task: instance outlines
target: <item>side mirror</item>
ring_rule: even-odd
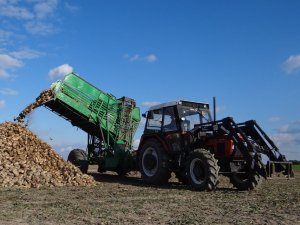
[[[142,116],[144,118],[146,118],[146,113],[143,113]]]

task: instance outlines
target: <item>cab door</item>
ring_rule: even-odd
[[[163,109],[163,120],[162,133],[168,147],[172,153],[180,152],[182,149],[182,141],[180,127],[180,123],[176,106],[170,106],[172,107],[167,107]]]

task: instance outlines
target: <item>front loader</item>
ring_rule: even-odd
[[[210,191],[215,189],[219,181],[219,175],[224,175],[229,177],[233,186],[240,190],[251,190],[259,187],[263,178],[270,176],[272,171],[271,166],[275,161],[275,172],[281,172],[287,177],[293,176],[291,165],[280,152],[273,142],[254,120],[252,120],[242,123],[237,123],[230,117],[219,120],[212,120],[208,104],[180,100],[151,107],[145,116],[146,122],[144,133],[142,137],[138,151],[139,168],[143,178],[147,183],[155,184],[166,183],[170,177],[173,171],[180,182],[190,185],[193,189],[202,191],[205,190]],[[266,155],[269,159],[268,168],[262,163],[262,155]]]

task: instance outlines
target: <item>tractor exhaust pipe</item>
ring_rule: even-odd
[[[214,95],[213,100],[213,118],[215,122],[217,118],[216,117],[216,98]]]

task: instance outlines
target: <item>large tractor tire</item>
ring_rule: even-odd
[[[89,164],[87,155],[85,151],[80,149],[74,149],[69,153],[68,160],[70,162],[81,170],[81,172],[86,173],[87,173]]]
[[[256,172],[250,172],[246,173],[232,173],[230,177],[230,181],[233,185],[235,187],[239,190],[243,190],[241,191],[248,190],[253,190],[259,188],[261,185],[263,178],[261,175]]]
[[[169,170],[167,166],[168,162],[168,156],[159,142],[154,139],[150,139],[145,142],[145,143],[139,153],[139,169],[141,173],[142,178],[146,183],[151,184],[166,184],[171,176],[171,172]]]
[[[204,149],[194,149],[196,150],[192,151],[188,157],[187,162],[186,171],[189,182],[189,186],[190,185],[192,189],[199,191],[211,191],[215,189],[219,181],[219,167],[215,158],[210,152]]]

